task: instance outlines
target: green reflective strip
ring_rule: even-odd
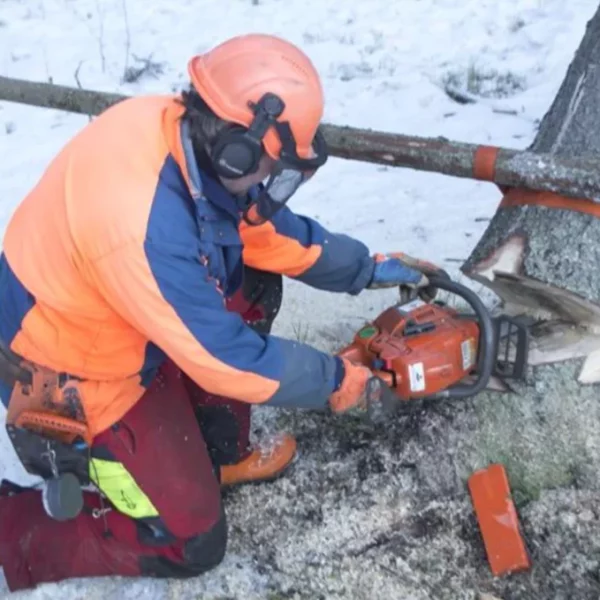
[[[90,478],[96,485],[101,492],[105,494],[118,511],[135,519],[154,517],[158,516],[158,512],[149,499],[139,487],[132,476],[121,463],[95,458],[91,458],[89,468]]]

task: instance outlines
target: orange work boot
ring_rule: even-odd
[[[281,434],[256,447],[245,459],[236,464],[221,466],[221,487],[253,482],[270,481],[280,476],[286,468],[290,465],[296,454],[296,441],[293,436],[286,434]]]

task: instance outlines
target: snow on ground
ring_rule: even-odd
[[[425,136],[441,136],[469,142],[524,148],[533,140],[536,124],[549,106],[597,3],[592,0],[514,0],[506,3],[493,0],[380,0],[335,2],[322,0],[169,0],[0,0],[0,75],[131,94],[171,92],[186,84],[186,65],[188,58],[235,34],[265,32],[281,35],[300,45],[310,55],[322,75],[326,96],[326,122]],[[333,159],[291,203],[295,211],[316,217],[329,228],[361,238],[374,251],[401,250],[435,261],[454,273],[483,232],[500,196],[493,185],[419,172]],[[14,207],[36,181],[55,152],[88,121],[86,117],[0,102],[0,225],[2,231]],[[19,598],[53,598],[60,590],[61,598],[151,598],[244,596],[261,597],[262,575],[244,556],[230,557],[216,572],[189,582],[121,581],[79,582],[43,587]],[[391,297],[388,292],[368,292],[354,299],[313,291],[292,282],[288,285],[277,333],[309,341],[325,348],[334,348],[365,317],[377,313]],[[464,105],[450,99],[443,88],[444,81],[466,85],[486,96],[480,103]],[[1,438],[0,475],[26,479],[5,439]],[[136,83],[123,83],[123,72],[149,58],[161,65],[154,76],[142,76]],[[235,574],[229,570],[236,561]]]

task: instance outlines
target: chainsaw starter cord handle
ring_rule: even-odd
[[[496,358],[495,353],[496,344],[494,323],[491,316],[486,307],[476,293],[460,283],[445,278],[432,275],[428,277],[432,286],[440,290],[444,290],[464,299],[474,311],[477,318],[480,331],[477,370],[477,380],[472,384],[458,384],[435,394],[430,398],[463,398],[475,395],[486,387],[493,372]]]

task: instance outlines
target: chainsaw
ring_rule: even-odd
[[[493,376],[503,381],[523,379],[527,363],[529,336],[526,326],[518,320],[504,315],[493,317],[477,294],[467,287],[446,277],[430,276],[430,283],[433,288],[445,291],[462,299],[471,312],[465,312],[438,300],[424,301],[418,299],[405,302],[400,301],[385,310],[372,322],[365,325],[356,333],[352,342],[338,352],[339,356],[368,367],[374,374],[367,387],[367,404],[373,419],[394,412],[400,403],[416,399],[466,398],[477,394],[488,386]]]

